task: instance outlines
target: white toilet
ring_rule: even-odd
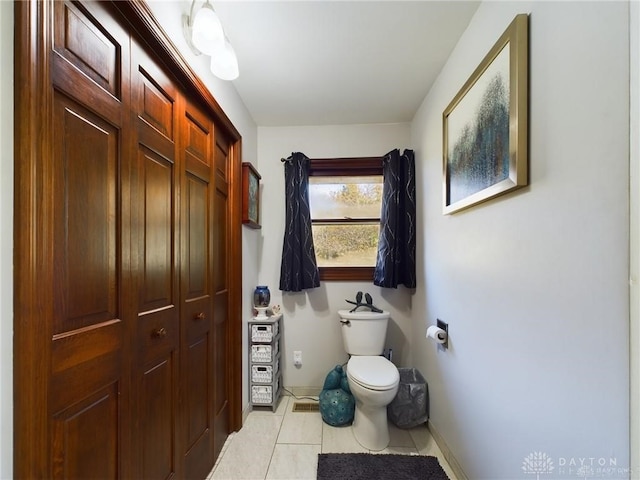
[[[381,355],[383,353],[389,316],[389,312],[378,313],[369,311],[355,312],[340,310],[341,331],[346,352],[351,356],[347,366],[347,376],[349,387],[355,399],[356,406],[353,427],[354,436],[361,445],[367,449],[377,451],[386,448],[389,443],[389,433],[387,421],[387,406],[396,396],[399,384],[399,373],[395,365]]]

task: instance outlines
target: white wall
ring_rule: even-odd
[[[631,390],[630,394],[631,402],[630,424],[631,468],[635,474],[635,478],[640,478],[640,4],[633,1],[630,5],[630,119],[630,321],[631,368],[630,382]]]
[[[152,12],[170,38],[195,72],[211,92],[216,100],[242,136],[242,161],[254,161],[257,156],[257,128],[255,123],[235,89],[233,83],[220,80],[211,73],[209,68],[210,58],[204,55],[196,56],[188,46],[184,36],[181,16],[176,15],[176,5],[181,9],[184,15],[188,14],[191,2],[181,1],[147,0]],[[242,272],[242,296],[248,301],[243,303],[243,321],[246,322],[252,314],[250,299],[254,288],[258,281],[258,242],[259,238],[255,231],[243,227],[242,250],[243,261]],[[243,409],[248,405],[248,364],[246,351],[242,354],[243,362]],[[246,350],[247,341],[247,330],[243,323],[243,348]],[[242,64],[239,69],[242,73]]]
[[[413,363],[428,377],[432,424],[441,435],[470,479],[532,478],[521,470],[524,458],[533,452],[544,452],[554,463],[553,479],[580,476],[568,469],[571,458],[615,459],[619,468],[629,467],[629,243],[629,22],[627,2],[483,2],[412,123],[412,140],[417,152],[419,190],[424,199],[417,215],[424,232],[418,239],[419,262],[418,291],[413,300]],[[442,216],[442,111],[517,13],[530,13],[530,187],[454,215]],[[439,353],[433,343],[424,340],[425,310],[428,324],[440,318],[449,323],[450,349]]]
[[[370,292],[377,306],[391,312],[392,316],[387,338],[388,347],[394,350],[394,363],[404,366],[409,358],[411,342],[410,322],[412,297],[409,289],[401,286],[396,290],[377,287],[371,282],[321,282],[321,287],[297,293],[284,293],[279,290],[280,267],[285,219],[284,188],[284,171],[281,158],[290,156],[292,152],[299,151],[311,158],[381,156],[395,148],[411,148],[409,123],[381,125],[321,126],[295,127],[258,127],[258,158],[256,166],[262,177],[261,208],[262,228],[259,232],[260,283],[270,287],[273,304],[281,304],[283,308],[284,338],[283,384],[288,388],[321,387],[328,372],[334,365],[347,362],[340,331],[337,310],[348,306],[344,299],[354,299],[357,291]],[[299,369],[293,365],[293,350],[302,350],[304,364]]]
[[[13,228],[13,66],[13,2],[0,2],[0,72],[0,138],[0,209],[0,281],[0,478],[11,478],[13,470],[13,362]]]

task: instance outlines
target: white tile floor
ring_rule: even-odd
[[[368,452],[354,438],[350,426],[342,427],[333,427],[324,423],[318,412],[292,412],[293,401],[307,401],[285,396],[281,400],[276,412],[269,410],[255,410],[250,413],[242,429],[229,437],[215,466],[208,479],[232,480],[275,479],[316,480],[317,458],[319,453],[345,453]],[[442,454],[425,425],[407,430],[400,429],[390,424],[390,445],[378,454],[435,455],[451,480],[457,480]]]

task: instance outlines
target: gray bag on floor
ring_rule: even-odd
[[[395,425],[400,428],[412,428],[424,423],[428,420],[428,390],[426,381],[420,372],[414,368],[399,368],[400,380],[398,392],[395,398],[388,406],[387,411],[389,420]]]

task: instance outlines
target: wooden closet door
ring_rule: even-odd
[[[214,456],[218,456],[230,431],[230,376],[232,356],[232,349],[230,311],[230,289],[229,252],[231,251],[229,227],[231,220],[229,193],[229,182],[231,166],[230,144],[222,129],[216,131],[215,152],[215,206],[214,227],[212,231],[215,270],[214,271],[214,300],[213,330],[214,352],[214,379],[215,383],[214,402]],[[241,324],[241,318],[235,320]]]
[[[29,0],[15,3],[16,114],[14,244],[14,470],[18,478],[205,478],[230,431],[241,428],[242,399],[240,166],[240,136],[207,89],[184,62],[143,2]]]
[[[132,239],[132,257],[133,275],[137,282],[137,316],[134,338],[135,354],[132,366],[134,426],[135,478],[164,479],[178,475],[177,423],[178,419],[179,328],[179,207],[178,203],[179,167],[176,149],[179,100],[177,91],[171,81],[140,46],[132,41],[132,73],[131,77],[133,108],[137,138],[135,149],[136,164],[134,193],[132,197],[134,212]]]
[[[128,397],[128,384],[124,366],[127,361],[127,331],[133,319],[128,250],[129,216],[128,198],[130,165],[122,147],[127,142],[129,91],[128,85],[129,45],[128,35],[99,4],[76,5],[70,2],[53,2],[53,34],[50,79],[53,98],[52,155],[40,157],[42,180],[41,211],[42,233],[51,235],[51,245],[40,253],[52,269],[41,269],[40,295],[48,302],[43,318],[51,321],[34,331],[50,339],[50,369],[38,372],[49,379],[48,394],[49,469],[43,476],[53,478],[115,478],[126,473],[121,470],[121,459],[126,456]]]
[[[182,419],[185,478],[205,478],[215,463],[213,448],[214,388],[214,344],[212,330],[212,311],[214,263],[213,242],[215,235],[213,223],[214,202],[213,173],[214,128],[212,120],[193,104],[187,104],[182,120],[182,131],[181,153],[184,158],[184,172],[181,191],[182,208],[181,249],[181,356],[182,362],[181,375]]]

